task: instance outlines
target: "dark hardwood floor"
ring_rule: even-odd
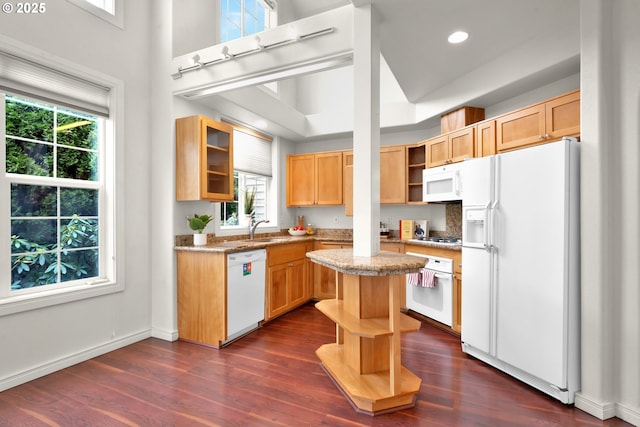
[[[335,325],[309,304],[272,322],[222,350],[218,350],[180,341],[172,343],[156,339],[146,340],[0,393],[0,426],[353,426],[630,426],[619,419],[601,421],[571,406],[566,406],[478,361],[461,353],[459,339],[424,323],[420,331],[403,336],[403,364],[423,379],[415,408],[374,417],[356,413],[322,369],[314,352],[319,345],[334,341]]]

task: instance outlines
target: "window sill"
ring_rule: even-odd
[[[5,298],[0,301],[0,317],[7,315],[44,308],[52,306],[114,293],[123,291],[125,286],[110,282],[105,283],[81,285],[74,287],[49,291],[45,291],[41,293],[31,294]]]

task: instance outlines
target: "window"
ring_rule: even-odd
[[[220,212],[220,226],[225,227],[248,226],[249,221],[246,216],[251,215],[251,220],[267,219],[272,208],[269,204],[272,171],[271,150],[272,152],[271,139],[266,136],[242,127],[234,126],[233,140],[234,144],[234,202],[221,203]]]
[[[116,284],[115,255],[115,231],[114,128],[109,106],[116,99],[110,95],[111,88],[6,52],[0,52],[0,133],[3,143],[0,148],[0,239],[6,243],[0,245],[0,315],[114,291],[122,288]]]
[[[99,199],[98,138],[101,133],[102,121],[98,117],[26,99],[7,95],[5,99],[5,112],[6,170],[10,187],[11,269],[11,292],[41,287],[59,286],[65,282],[99,277],[99,220],[98,205]]]
[[[268,200],[268,189],[270,181],[270,177],[263,176],[245,173],[240,171],[234,171],[234,202],[226,202],[221,204],[221,226],[247,226],[249,222],[246,215],[251,215],[251,219],[256,221],[267,218],[267,212],[269,211]],[[249,206],[248,199],[253,197],[253,203]]]
[[[221,0],[220,43],[260,32],[273,27],[276,25],[275,10],[275,2],[272,0]]]

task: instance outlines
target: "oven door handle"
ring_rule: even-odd
[[[435,274],[435,277],[441,279],[446,279],[450,280],[452,277],[452,275],[450,274]]]

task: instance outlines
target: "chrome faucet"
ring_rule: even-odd
[[[269,223],[269,221],[268,219],[265,219],[261,220],[249,225],[249,239],[252,240],[254,239],[255,231],[257,227],[260,223]]]

